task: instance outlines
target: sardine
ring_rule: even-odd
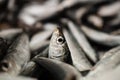
[[[21,13],[19,15],[19,19],[23,21],[24,22],[26,22],[24,23],[30,26],[34,24],[35,24],[36,21],[40,20],[44,20],[54,15],[60,11],[61,11],[61,7],[60,9],[58,8],[59,2],[58,0],[54,1],[49,0],[51,1],[47,0],[45,2],[41,4],[37,2],[34,2],[34,1],[25,6],[21,11]]]
[[[41,20],[39,21],[44,20],[45,20],[57,14],[58,14],[66,9],[71,7],[79,3],[85,3],[89,1],[89,0],[82,1],[80,0],[65,0],[61,1],[61,0],[52,1],[46,0],[45,2],[41,4],[35,1],[32,2],[27,5],[22,9],[20,14],[19,15],[19,19],[21,20],[26,24],[30,26],[31,25],[35,24],[36,21]],[[96,2],[100,2],[98,1],[93,1]]]
[[[38,49],[43,45],[44,41],[48,39],[52,34],[53,30],[45,30],[47,31],[40,32],[36,34],[31,38],[30,45],[31,50],[34,51]],[[46,42],[46,44],[47,44],[47,43]]]
[[[64,30],[64,34],[67,42],[68,44],[68,46],[70,50],[73,63],[74,66],[80,71],[90,70],[92,67],[92,66],[86,57],[85,54],[77,44],[75,41],[75,39],[74,41],[70,33],[66,30]]]
[[[72,35],[74,36],[79,45],[82,49],[83,51],[84,49],[85,54],[94,62],[98,61],[97,60],[97,56],[94,49],[92,47],[89,43],[85,36],[81,30],[77,28],[79,26],[77,26],[73,23],[71,21],[68,21],[67,25],[68,23],[68,26],[69,30],[70,28],[71,33],[74,33]]]
[[[105,54],[107,55],[103,57],[93,68],[90,72],[85,78],[87,79],[85,80],[93,80],[94,78],[94,80],[101,76],[102,74],[109,71],[109,70],[113,70],[114,69],[118,66],[119,66],[120,62],[120,46],[118,46],[118,47],[113,49],[113,52],[112,50],[108,51],[109,52]]]
[[[89,28],[85,26],[82,26],[81,28],[82,30],[88,38],[100,44],[106,45],[109,46],[115,46],[120,45],[120,36],[118,35],[111,35],[103,32],[97,31],[93,29]]]
[[[80,73],[73,67],[70,65],[57,60],[50,59],[41,57],[35,59],[34,60],[37,64],[41,66],[50,72],[56,80],[80,80],[81,76],[82,77]]]
[[[25,33],[24,33],[20,35],[12,44],[9,48],[7,52],[7,54],[4,59],[0,62],[1,65],[0,66],[1,71],[9,73],[11,75],[18,75],[24,66],[28,61],[30,58],[29,42],[28,34],[27,36]]]
[[[72,62],[70,53],[67,43],[63,34],[61,30],[59,29],[61,28],[56,28],[52,35],[50,42],[49,48],[49,52],[48,56],[49,58],[58,60],[69,63],[71,64]]]

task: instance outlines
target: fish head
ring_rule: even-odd
[[[52,58],[59,60],[65,61],[64,60],[64,58],[66,58],[68,54],[67,51],[68,53],[68,47],[64,36],[61,29],[60,28],[56,28],[53,33],[51,39],[49,47],[49,57]]]

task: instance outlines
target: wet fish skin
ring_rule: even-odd
[[[120,72],[120,66],[119,65],[114,68],[115,69],[109,70],[107,71],[102,73],[101,75],[96,78],[92,77],[94,78],[85,78],[85,77],[80,80],[119,80],[120,78],[119,74],[120,74],[119,70]]]
[[[12,44],[9,48],[7,52],[7,54],[4,59],[0,62],[1,65],[0,66],[1,71],[8,73],[11,75],[18,75],[24,66],[28,61],[30,58],[30,54],[29,43],[29,39],[27,34],[24,33],[20,35]]]
[[[56,80],[80,80],[81,76],[82,77],[80,73],[73,67],[70,65],[57,60],[50,59],[42,57],[40,57],[33,60],[34,61],[39,65],[46,69],[47,70],[54,76]],[[62,74],[63,75],[60,74],[61,72]]]
[[[71,32],[74,37],[78,43],[79,45],[88,57],[95,63],[97,60],[97,56],[95,52],[95,51],[89,43],[85,36],[81,30],[77,28],[79,26],[77,26],[72,22],[68,20],[67,24],[69,29],[70,29]]]
[[[80,71],[84,71],[89,70],[93,67],[92,66],[86,57],[85,54],[78,45],[75,41],[74,39],[73,41],[73,39],[69,32],[65,29],[64,29],[63,33],[64,33],[66,40],[68,44],[68,46],[70,50],[73,63],[73,65]]]
[[[85,34],[88,38],[100,44],[108,46],[115,46],[120,45],[120,36],[118,35],[112,35],[98,31],[95,30],[87,27],[86,26],[82,26],[81,29]]]
[[[58,60],[69,63],[72,63],[70,52],[66,41],[64,36],[61,30],[59,29],[61,28],[56,28],[52,35],[50,42],[49,48],[49,52],[48,57],[52,59]]]
[[[93,79],[91,80],[96,79],[99,77],[104,73],[109,72],[107,71],[113,70],[117,67],[119,66],[120,62],[120,46],[119,46],[115,48],[114,48],[106,53],[104,57],[96,64],[90,72],[85,78],[85,80],[90,80]]]

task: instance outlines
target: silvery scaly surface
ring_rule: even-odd
[[[29,61],[30,57],[29,43],[29,39],[27,34],[24,33],[20,35],[12,44],[9,48],[7,52],[7,54],[3,60],[1,62],[0,69],[4,72],[9,73],[11,75],[18,75],[21,71],[25,64]]]
[[[95,52],[95,51],[90,44],[89,42],[88,44],[88,41],[85,36],[81,30],[77,28],[79,26],[77,26],[73,23],[70,21],[67,22],[68,26],[69,30],[70,28],[71,33],[74,33],[72,34],[78,43],[80,47],[84,50],[85,54],[94,62],[98,61],[97,60],[97,56]]]
[[[71,55],[66,41],[64,36],[61,30],[59,29],[61,28],[56,28],[53,33],[51,38],[49,48],[49,52],[48,57],[52,59],[58,60],[69,63],[72,63],[71,59]]]
[[[80,73],[73,67],[70,65],[60,61],[46,58],[40,57],[33,60],[35,61],[35,62],[47,70],[53,75],[56,80],[80,80],[81,76],[82,77]]]
[[[92,66],[86,57],[85,54],[81,49],[76,43],[71,36],[67,30],[64,30],[64,34],[67,42],[68,44],[68,46],[70,50],[73,63],[74,66],[80,71],[90,70],[92,67]]]
[[[115,48],[114,48],[106,53],[104,57],[96,64],[90,72],[84,79],[87,80],[92,80],[90,79],[94,80],[98,78],[104,73],[110,70],[112,70],[119,66],[120,60],[120,46],[119,46]]]

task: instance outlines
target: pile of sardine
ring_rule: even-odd
[[[120,80],[120,0],[0,0],[0,80]]]

